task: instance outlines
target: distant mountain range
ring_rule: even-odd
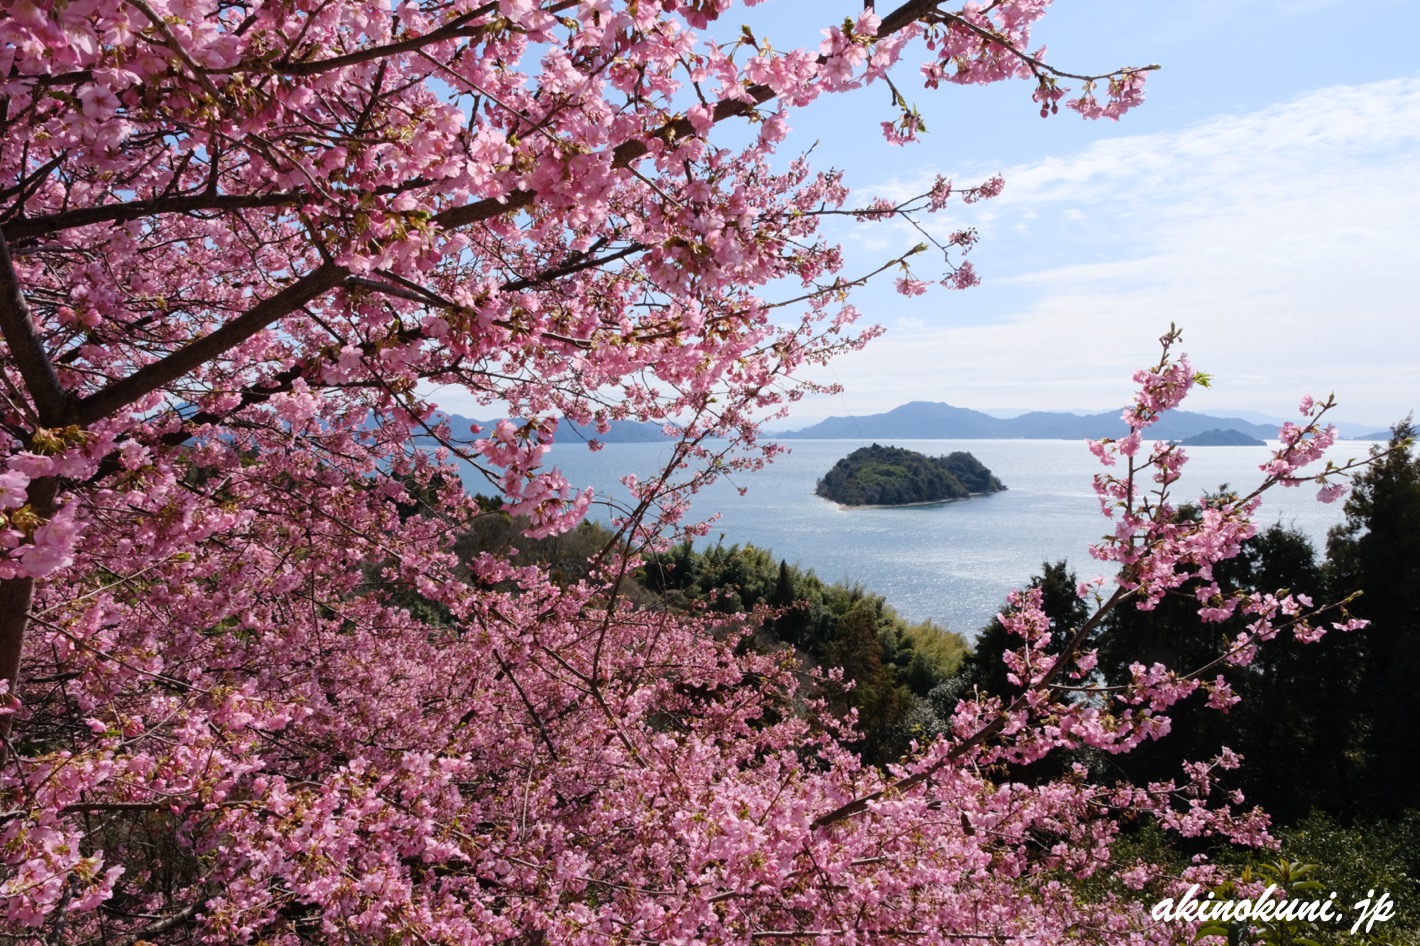
[[[588,440],[596,439],[604,443],[625,443],[658,442],[667,440],[661,423],[626,421],[619,420],[610,422],[610,431],[605,434],[598,434],[594,427],[584,427],[564,418],[559,421],[557,439],[558,443],[571,442],[575,439]],[[495,427],[499,420],[478,420],[455,414],[448,414],[451,427],[457,436],[466,436],[471,425],[476,425],[487,431]]]
[[[939,402],[914,401],[884,413],[853,417],[832,417],[800,430],[775,433],[774,439],[1094,439],[1125,436],[1128,432],[1119,410],[1083,415],[1073,413],[1036,411],[1005,419]],[[1181,440],[1214,431],[1230,430],[1264,440],[1276,438],[1278,425],[1257,423],[1237,417],[1221,417],[1176,410],[1165,415],[1149,432],[1152,439]],[[1374,439],[1374,434],[1363,439]]]
[[[1073,413],[1036,411],[1005,419],[939,402],[914,401],[884,413],[852,417],[832,417],[800,430],[769,433],[766,438],[776,440],[809,439],[1094,439],[1125,436],[1128,432],[1117,411],[1083,415]],[[1197,413],[1176,411],[1168,414],[1149,431],[1154,438],[1178,441],[1216,431],[1230,431],[1267,441],[1277,436],[1277,424],[1258,423],[1238,417],[1221,417]],[[666,439],[661,423],[613,420],[609,433],[601,434],[563,419],[559,425],[559,442],[570,442],[574,438],[612,443],[660,442]],[[1389,438],[1389,431],[1372,432],[1358,425],[1340,425],[1342,434],[1356,439],[1381,440]],[[471,423],[489,429],[498,421],[479,421],[458,415],[449,415],[455,432],[466,433]]]

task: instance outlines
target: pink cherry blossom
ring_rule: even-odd
[[[0,20],[4,201],[1,219],[0,581],[15,612],[1,615],[0,719],[0,930],[13,939],[174,943],[470,943],[1019,941],[1166,942],[1171,935],[1122,895],[1081,896],[1061,878],[1151,869],[1114,851],[1119,811],[1177,832],[1265,843],[1265,818],[1215,790],[1216,772],[1238,763],[1225,749],[1161,786],[1095,785],[1083,771],[1030,786],[988,773],[1080,745],[1120,753],[1168,732],[1170,706],[1201,687],[1220,708],[1232,697],[1191,669],[1141,664],[1120,692],[1089,692],[1100,616],[1199,580],[1251,535],[1259,495],[1215,499],[1187,520],[1170,500],[1184,453],[1145,445],[1144,432],[1198,380],[1169,337],[1125,416],[1130,433],[1090,447],[1109,468],[1095,483],[1113,534],[1096,552],[1116,572],[1084,588],[1098,615],[1079,628],[1051,628],[1037,590],[1014,594],[1001,620],[1020,643],[1006,664],[1020,696],[963,700],[945,737],[925,741],[892,767],[871,767],[849,749],[855,721],[830,714],[817,681],[788,652],[760,653],[751,637],[773,609],[733,615],[641,599],[632,576],[678,538],[709,531],[693,502],[711,482],[765,465],[782,451],[761,433],[805,393],[829,390],[810,370],[875,338],[847,294],[863,280],[819,229],[827,215],[918,224],[943,269],[899,288],[975,285],[970,222],[921,227],[922,216],[997,196],[1004,181],[945,182],[898,203],[854,202],[842,174],[778,153],[800,108],[861,84],[1028,82],[1039,102],[1112,118],[1141,101],[1145,68],[1094,76],[1076,93],[1030,44],[1046,0],[969,3],[911,22],[854,7],[846,21],[826,14],[821,47],[780,51],[758,36],[712,43],[702,31],[733,8],[730,0],[247,3],[204,0],[18,0]],[[668,433],[662,470],[599,497],[546,463],[563,417],[605,433],[616,420],[651,422]],[[1356,621],[1281,593],[1217,600],[1199,601],[1205,617],[1244,613],[1253,624],[1226,656],[1239,664],[1287,628],[1304,639]],[[584,559],[549,567],[530,542],[573,530],[595,500],[612,506],[616,535]],[[1300,472],[1331,444],[1316,411],[1285,432],[1263,486],[1336,474]],[[926,122],[898,90],[884,118],[897,141],[925,136]],[[436,405],[443,394],[489,423],[459,429]],[[919,251],[903,248],[877,272],[901,269]]]

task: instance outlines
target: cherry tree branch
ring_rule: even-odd
[[[0,231],[0,334],[4,339],[17,368],[27,387],[41,426],[58,427],[72,422],[74,402],[72,397],[63,389],[38,333],[14,268],[4,233]]]
[[[166,932],[186,926],[194,922],[202,903],[195,902],[177,912],[152,923],[118,941],[117,946],[133,946]]]
[[[202,338],[83,399],[78,405],[77,422],[88,425],[134,402],[209,361],[340,284],[350,274],[343,268],[329,262],[251,309],[233,321]],[[441,212],[432,218],[441,227],[454,228],[493,218],[531,205],[537,197],[536,191],[524,189]],[[712,115],[715,123],[743,114],[777,96],[769,86],[760,84],[745,90],[751,101],[723,100],[717,104]],[[911,0],[885,19],[879,33],[880,38],[903,28],[936,6],[934,0]],[[612,149],[613,167],[623,168],[651,151],[646,140],[630,140]],[[680,119],[663,124],[651,137],[666,140],[696,135],[689,119]]]
[[[294,312],[342,283],[349,274],[347,268],[327,261],[318,268],[209,334],[111,384],[80,401],[76,411],[78,423],[86,425],[108,416],[206,363],[210,362],[278,320]]]
[[[10,221],[3,226],[12,240],[31,239],[67,229],[101,223],[123,223],[161,214],[178,214],[208,211],[227,211],[301,206],[313,196],[303,190],[259,194],[209,194],[174,196],[155,199],[85,207]]]

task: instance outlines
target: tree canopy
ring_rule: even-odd
[[[1414,448],[1414,427],[1409,417],[1394,426],[1389,444],[1373,448],[1374,464],[1358,475],[1346,503],[1346,520],[1328,535],[1328,575],[1334,586],[1361,592],[1352,606],[1356,614],[1370,621],[1374,631],[1349,645],[1345,665],[1354,694],[1350,714],[1362,731],[1354,756],[1361,761],[1355,779],[1356,802],[1365,810],[1392,816],[1406,808],[1420,806],[1420,743],[1413,723],[1420,706],[1412,675],[1420,666],[1420,458]]]
[[[1005,490],[1005,486],[970,453],[959,451],[940,457],[932,457],[900,447],[884,446],[875,443],[855,451],[836,463],[817,484],[816,494],[845,505],[898,505],[966,498],[974,495]]]

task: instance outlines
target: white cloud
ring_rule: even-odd
[[[979,257],[988,285],[929,305],[991,323],[959,328],[937,313],[928,327],[905,329],[898,320],[932,311],[883,298],[895,329],[868,350],[836,365],[856,412],[868,413],[919,397],[987,408],[1003,403],[1114,405],[1124,400],[1129,372],[1152,356],[1151,340],[1177,321],[1196,366],[1219,376],[1219,401],[1274,412],[1287,411],[1301,393],[1336,390],[1349,418],[1386,423],[1420,403],[1420,306],[1415,299],[1420,256],[1420,78],[1329,88],[1251,114],[1227,115],[1176,132],[1118,137],[1006,171],[1007,189],[976,221],[984,238]],[[892,181],[882,190],[905,194],[923,182]]]

